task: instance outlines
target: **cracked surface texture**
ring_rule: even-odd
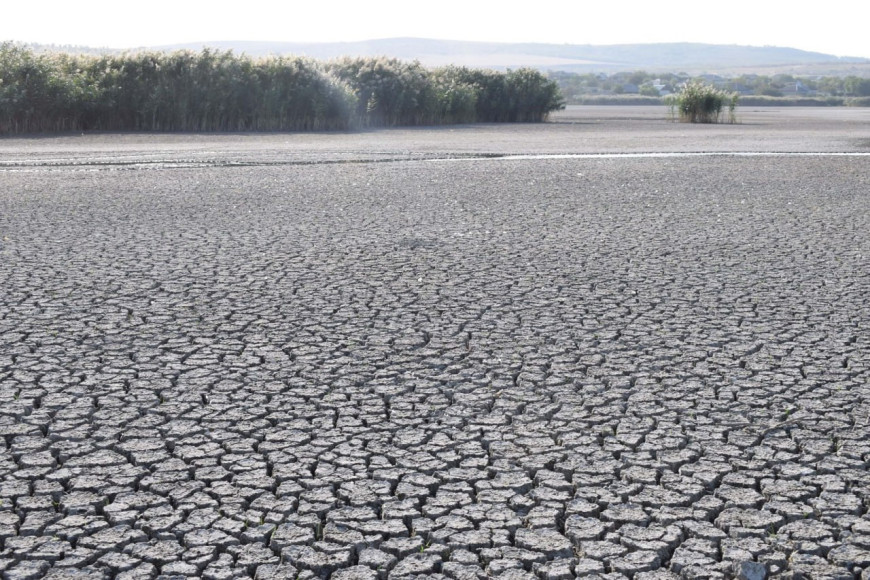
[[[861,157],[746,157],[435,161],[424,157],[450,156],[451,132],[441,131],[439,146],[417,147],[406,131],[402,162],[373,163],[385,150],[350,151],[346,142],[360,136],[315,136],[322,158],[357,162],[109,171],[89,161],[76,169],[50,160],[91,157],[110,138],[0,142],[4,151],[41,147],[43,161],[24,171],[0,171],[0,568],[4,578],[451,578],[845,578],[870,578],[870,196],[870,164]],[[282,157],[265,138],[221,156],[253,163]],[[567,151],[588,133],[582,124],[557,127],[551,150]],[[638,121],[640,127],[678,140],[685,127]],[[536,153],[519,141],[508,147],[506,129],[497,151]],[[627,140],[634,126],[629,119],[614,134]],[[520,132],[555,131],[551,124]],[[143,137],[143,150],[161,139]],[[817,150],[841,149],[829,140]],[[856,125],[868,135],[866,115]]]

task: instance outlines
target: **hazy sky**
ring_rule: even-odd
[[[345,41],[406,36],[461,40],[603,44],[686,41],[725,44],[785,46],[846,56],[870,57],[870,0],[829,0],[823,3],[773,0],[684,1],[656,2],[652,0],[558,0],[527,2],[456,0],[437,0],[425,2],[382,0],[329,1],[325,0],[233,0],[147,0],[143,2],[120,2],[116,0],[3,0],[0,40],[122,48],[220,40],[315,41]]]

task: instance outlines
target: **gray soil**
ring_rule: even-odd
[[[93,135],[0,140],[0,569],[4,578],[482,578],[870,578],[870,159],[829,153],[870,153],[870,111],[859,109],[745,109],[736,125],[694,126],[668,122],[663,108],[571,108],[542,125],[408,129],[341,134],[199,135]],[[501,159],[500,154],[720,152],[710,156]]]

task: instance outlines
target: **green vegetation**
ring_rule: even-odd
[[[666,98],[666,103],[670,108],[672,115],[679,118],[681,122],[702,123],[718,123],[722,118],[723,109],[727,107],[729,114],[728,121],[732,123],[736,121],[735,113],[738,97],[737,93],[727,92],[699,81],[690,81],[683,86],[679,92]]]
[[[848,104],[849,99],[845,99],[841,97],[786,97],[754,96],[740,96],[740,104],[745,107],[748,106],[789,106],[812,107],[843,106]]]
[[[599,105],[646,106],[659,106],[663,104],[663,97],[653,97],[634,95],[589,95],[576,98],[572,104],[594,106]]]
[[[564,106],[556,84],[535,69],[521,69],[504,73],[455,67],[428,69],[419,64],[384,58],[349,58],[323,63],[300,57],[273,57],[257,59],[206,49],[200,52],[181,51],[170,53],[149,52],[119,55],[73,55],[57,53],[38,53],[14,43],[0,44],[0,134],[76,131],[277,131],[344,130],[353,128],[481,122],[538,122]]]
[[[699,80],[712,85],[721,90],[740,93],[741,104],[756,106],[828,106],[861,105],[863,97],[870,97],[870,79],[852,75],[840,77],[827,76],[817,77],[783,74],[769,75],[747,74],[730,77],[715,75],[705,75],[694,78],[685,73],[652,73],[644,71],[634,71],[609,74],[580,74],[564,72],[552,72],[549,76],[556,83],[568,104],[663,104],[662,98],[677,92],[681,86],[692,80]]]

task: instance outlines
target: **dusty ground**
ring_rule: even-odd
[[[870,152],[870,108],[738,108],[738,124],[696,125],[670,122],[666,107],[602,107],[571,107],[554,115],[546,125],[469,125],[454,127],[381,130],[355,133],[190,135],[168,134],[107,134],[19,139],[0,139],[0,160],[3,164],[44,160],[115,161],[152,161],[164,159],[194,161],[310,161],[343,159],[392,158],[476,154],[677,152],[681,151],[830,152],[853,151]]]
[[[559,114],[547,125],[490,126],[306,135],[98,135],[0,140],[0,567],[7,578],[300,577],[565,578],[598,574],[608,578],[843,578],[870,577],[870,259],[870,159],[865,156],[793,156],[782,152],[870,153],[870,111],[855,109],[741,110],[739,125],[689,126],[666,122],[664,109],[577,108]],[[498,159],[487,154],[715,152],[775,152],[771,155]]]

